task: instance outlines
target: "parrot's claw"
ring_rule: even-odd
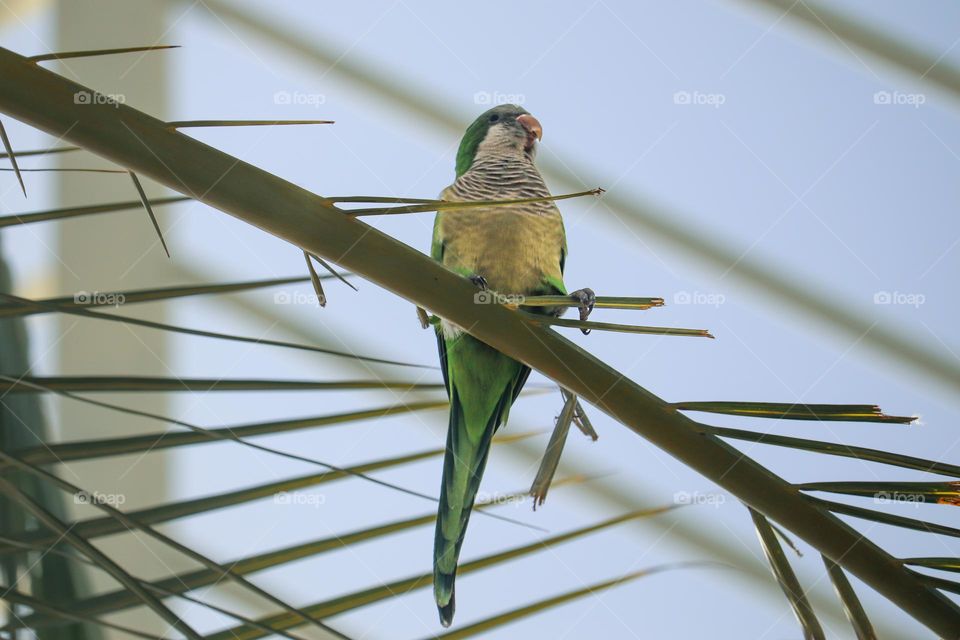
[[[570,297],[578,301],[579,305],[580,321],[586,321],[595,306],[596,296],[592,289],[588,288],[583,288],[570,293]],[[581,328],[582,334],[589,335],[591,329]]]
[[[486,279],[482,276],[476,274],[469,276],[469,280],[477,287],[482,291],[486,291],[488,288],[488,284]]]

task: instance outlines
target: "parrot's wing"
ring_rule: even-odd
[[[565,229],[561,219],[561,245],[560,250],[559,263],[561,278],[557,278],[549,275],[544,275],[541,282],[549,289],[544,293],[547,295],[555,294],[562,295],[566,295],[567,291],[562,278],[565,270],[565,263],[567,255],[567,247]],[[548,290],[553,288],[553,292]]]
[[[437,340],[439,357],[443,379],[448,396],[449,399],[452,395],[451,392],[447,361],[447,352],[446,343],[441,326],[438,323],[435,327],[435,333]]]
[[[434,224],[431,248],[431,257],[436,261],[442,263],[443,261],[444,245],[442,239],[441,222],[442,224],[442,214],[437,213]]]
[[[444,247],[442,239],[442,221],[443,217],[442,212],[437,212],[434,222],[431,251],[431,257],[436,261],[442,263],[443,259]],[[451,200],[452,190],[453,184],[444,189],[439,196],[439,200]]]

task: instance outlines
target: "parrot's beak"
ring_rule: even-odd
[[[529,150],[533,147],[535,140],[542,140],[542,127],[538,120],[533,116],[529,114],[520,114],[516,119],[519,124],[521,124],[527,132],[527,140],[526,149]]]

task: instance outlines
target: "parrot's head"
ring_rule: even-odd
[[[481,114],[467,129],[461,141],[456,158],[456,172],[458,177],[468,171],[477,157],[486,154],[504,155],[509,156],[515,154],[520,157],[534,158],[536,141],[542,138],[542,129],[540,123],[522,107],[511,104],[503,104],[494,107]]]

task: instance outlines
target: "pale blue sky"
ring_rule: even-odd
[[[954,323],[958,314],[960,103],[941,93],[745,1],[661,3],[603,0],[583,3],[455,3],[390,1],[347,4],[284,2],[234,4],[367,64],[469,123],[486,105],[476,103],[476,93],[516,95],[544,126],[543,159],[589,168],[589,184],[668,206],[678,221],[876,320],[878,327],[903,332],[943,353],[960,354]],[[595,319],[711,329],[717,341],[568,331],[569,337],[665,399],[879,403],[890,413],[923,415],[922,427],[712,419],[707,422],[831,440],[957,461],[957,398],[872,352],[859,340],[833,332],[754,292],[733,274],[706,267],[671,246],[629,231],[602,203],[578,199],[562,203],[570,240],[566,283],[608,295],[660,295],[669,306],[643,313],[598,312]],[[173,78],[171,118],[333,118],[334,127],[202,131],[196,137],[324,195],[366,194],[432,197],[451,181],[457,137],[349,82],[339,72],[292,59],[241,28],[213,17],[201,4],[170,2],[171,42],[185,47],[169,54]],[[785,600],[760,599],[724,570],[706,569],[656,575],[507,627],[489,637],[801,638]],[[458,624],[649,565],[710,557],[682,548],[654,527],[629,525],[458,581]],[[433,505],[355,481],[325,487],[322,508],[262,504],[189,521],[170,529],[221,559],[431,510]],[[220,281],[301,274],[300,252],[220,213],[191,204],[169,209],[167,239],[178,259]],[[419,330],[410,304],[361,281],[359,294],[330,283],[328,308],[271,304],[272,291],[249,296],[303,326],[322,325],[370,351],[425,364],[435,363],[433,336]],[[432,531],[422,527],[392,539],[264,574],[260,583],[300,604],[429,569]],[[564,455],[628,489],[641,486],[650,506],[671,503],[676,492],[724,495],[705,480],[594,410],[599,442],[572,435]],[[435,413],[263,439],[267,443],[343,464],[440,446],[446,418]],[[178,339],[173,368],[181,376],[312,378],[356,377],[333,361],[295,353]],[[177,401],[180,417],[211,425],[351,410],[371,403],[373,393],[217,394]],[[960,64],[960,6],[946,2],[899,3],[831,2],[834,8],[914,43],[945,64]],[[173,495],[194,495],[309,471],[226,445],[209,445],[178,455]],[[334,619],[338,627],[357,638],[417,638],[439,631],[429,589]],[[737,444],[790,481],[925,477],[890,468]],[[581,488],[556,490],[543,509],[504,507],[503,513],[558,532],[613,514]],[[690,507],[677,517],[761,556],[748,515],[727,495],[721,505]],[[177,323],[284,339],[275,328],[207,300],[176,303]],[[955,540],[852,522],[896,555],[958,555]],[[463,552],[465,560],[542,535],[488,518],[474,518]],[[3,240],[22,278],[51,261],[38,245],[49,231],[11,229]],[[560,407],[557,394],[521,399],[512,415],[511,430],[548,428]],[[422,250],[429,249],[431,213],[373,220],[374,226]],[[483,490],[510,491],[527,486],[536,470],[494,453]],[[933,636],[860,584],[866,610],[916,639]],[[395,482],[436,494],[440,459],[381,474]],[[7,25],[3,46],[38,53],[50,24],[36,17],[32,34]],[[795,563],[805,586],[826,580],[817,554],[801,543],[805,555]],[[946,507],[900,507],[902,514],[953,524],[957,516]],[[874,305],[878,291],[922,296],[922,305]],[[671,305],[682,292],[722,297],[722,304]],[[875,92],[908,97],[924,104],[876,104]],[[7,189],[0,202],[6,212],[24,210],[18,193]],[[822,618],[830,637],[853,637],[848,629]],[[90,42],[91,48],[129,45],[119,24],[115,42]],[[676,104],[677,91],[699,100],[723,104]],[[299,104],[276,104],[277,92],[300,96]],[[13,127],[23,141],[31,138],[25,127]],[[384,392],[377,403],[401,399]]]

